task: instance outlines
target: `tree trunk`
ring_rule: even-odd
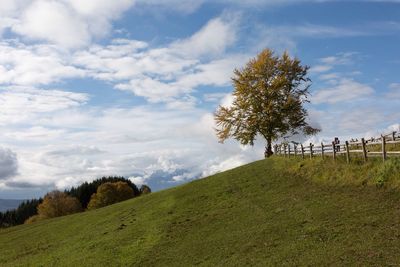
[[[265,151],[264,155],[266,159],[267,158],[273,155],[272,148],[272,142],[271,138],[267,138],[267,146],[265,147]]]

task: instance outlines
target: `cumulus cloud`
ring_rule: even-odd
[[[242,65],[250,56],[234,48],[240,38],[240,15],[235,13],[225,13],[208,21],[193,34],[161,44],[131,39],[117,39],[96,41],[110,33],[113,21],[133,7],[153,6],[169,6],[180,11],[191,12],[206,1],[168,1],[120,0],[116,1],[96,0],[81,1],[75,0],[4,0],[0,6],[0,32],[5,29],[19,37],[14,40],[3,40],[0,44],[0,124],[3,128],[0,134],[0,142],[10,144],[14,154],[18,154],[18,166],[7,179],[0,183],[0,187],[14,188],[37,187],[45,190],[55,188],[61,189],[104,175],[123,175],[140,184],[157,180],[168,185],[197,178],[231,168],[261,158],[263,154],[263,139],[257,140],[255,148],[243,147],[231,140],[222,145],[218,144],[213,129],[215,125],[211,111],[198,108],[202,86],[208,86],[207,94],[203,99],[214,104],[231,105],[233,97],[220,88],[230,85],[231,70]],[[38,89],[56,87],[57,83],[76,78],[92,79],[105,82],[115,89],[127,91],[148,101],[141,106],[130,107],[94,106],[84,105],[91,99],[88,94],[58,89]],[[363,33],[351,30],[340,33],[338,28],[314,25],[305,25],[278,27],[261,25],[266,29],[258,43],[276,48],[295,48],[295,38],[330,36],[357,36]],[[334,104],[344,100],[343,95],[351,99],[361,96],[368,96],[373,93],[372,87],[350,79],[340,79],[331,75],[324,78],[337,82],[315,94],[316,102]],[[328,75],[327,71],[343,64],[350,65],[353,55],[339,54],[318,60],[321,74]],[[331,126],[342,131],[354,125],[354,120],[362,119],[362,114],[356,113],[342,124]],[[323,118],[330,116],[329,122],[342,115],[326,112],[314,111]],[[360,126],[370,128],[376,119],[372,113],[370,122]],[[244,5],[259,5],[259,1],[239,1]],[[260,1],[278,4],[283,1]],[[253,56],[258,47],[249,52]],[[160,102],[166,105],[153,105]]]
[[[207,55],[216,55],[224,52],[226,48],[233,44],[236,39],[236,30],[238,19],[238,14],[230,14],[224,16],[218,17],[209,21],[205,26],[189,38],[175,42],[169,47],[176,53],[178,53],[185,57],[195,57]]]
[[[28,45],[12,40],[0,41],[0,84],[13,85],[24,85],[28,86],[45,85],[59,81],[63,79],[69,78],[84,77],[84,71],[68,64],[68,55],[59,50],[55,46],[47,45]]]
[[[173,41],[163,47],[152,48],[146,43],[138,41],[119,39],[113,41],[111,45],[104,46],[94,45],[86,51],[77,51],[73,58],[73,65],[81,69],[85,69],[87,75],[97,79],[115,82],[115,89],[129,91],[148,100],[153,103],[164,102],[170,107],[187,107],[196,103],[190,96],[198,86],[225,86],[229,84],[232,70],[248,59],[247,55],[226,53],[227,49],[236,41],[236,25],[239,19],[239,15],[225,13],[219,17],[212,19],[204,26],[192,35],[188,37]]]
[[[66,6],[62,2],[48,1],[42,0],[44,1],[34,1],[28,8],[24,10],[23,14],[19,21],[13,26],[13,30],[20,35],[33,39],[45,40],[68,47],[81,46],[89,43],[91,36],[80,17],[75,14]]]
[[[47,119],[38,120],[41,126],[34,126],[25,133],[25,129],[18,129],[18,125],[8,131],[0,133],[0,140],[12,140],[20,142],[25,146],[16,148],[19,156],[19,173],[6,186],[21,186],[28,183],[35,187],[52,188],[62,188],[78,184],[81,182],[105,175],[124,175],[139,183],[149,183],[156,188],[161,188],[176,183],[197,178],[207,174],[218,172],[220,167],[224,169],[257,159],[262,158],[262,145],[246,151],[235,141],[228,141],[225,145],[218,144],[213,130],[214,122],[212,114],[196,109],[190,109],[185,112],[174,110],[154,110],[150,107],[138,107],[132,108],[104,109],[100,111],[69,110],[52,112],[46,114]],[[38,125],[28,119],[19,123]],[[51,138],[52,131],[58,131]],[[44,134],[48,128],[50,133]]]
[[[0,44],[0,83],[35,86],[49,84],[70,78],[90,78],[109,82],[117,89],[131,92],[136,95],[144,98],[152,103],[166,103],[168,107],[186,109],[197,104],[192,95],[197,88],[203,86],[214,86],[219,87],[229,85],[231,73],[234,68],[242,65],[251,56],[241,53],[233,53],[228,50],[236,42],[237,38],[240,19],[240,14],[225,12],[220,16],[210,20],[193,35],[173,41],[160,47],[154,47],[144,41],[124,39],[115,39],[106,45],[97,45],[93,44],[84,49],[78,49],[71,53],[56,46],[43,44],[39,45],[26,45],[16,41],[5,41]],[[33,1],[32,6],[37,5],[68,5],[73,12],[88,16],[100,12],[107,12],[107,18],[115,18],[131,5],[130,1],[120,1],[113,6],[108,8],[108,4],[102,1],[99,6],[93,5],[91,1],[81,5],[74,1]],[[312,69],[317,72],[325,72],[337,65],[350,64],[355,53],[340,53],[334,56],[320,59],[321,64]],[[274,33],[281,31],[272,27]],[[86,39],[70,37],[75,40]],[[273,41],[278,38],[273,34]],[[320,30],[314,30],[316,35]],[[308,32],[303,29],[304,35]],[[29,29],[30,34],[35,32]],[[71,36],[63,33],[63,36]]]
[[[126,11],[133,6],[134,0],[99,1],[89,0],[85,1],[69,0],[56,0],[52,1],[42,0],[21,0],[11,1],[7,0],[2,2],[0,12],[2,16],[0,29],[8,28],[13,32],[25,38],[36,41],[44,41],[68,48],[75,48],[87,45],[95,38],[103,37],[109,33],[112,29],[111,22],[119,17]]]

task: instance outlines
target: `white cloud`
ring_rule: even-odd
[[[80,106],[88,100],[88,95],[80,93],[67,92],[58,90],[44,90],[22,87],[12,87],[8,88],[0,89],[0,105],[2,108],[0,111],[0,125],[7,125],[31,120],[37,114],[42,114],[61,110]]]
[[[216,163],[211,165],[206,169],[202,172],[202,176],[204,177],[215,174],[216,173],[228,170],[242,165],[248,163],[248,159],[243,155],[235,155],[233,156],[227,158],[227,159],[217,162]]]
[[[225,86],[230,84],[230,77],[234,68],[240,66],[248,57],[241,54],[230,54],[225,51],[236,41],[236,25],[239,18],[237,14],[230,14],[226,13],[221,16],[211,20],[198,31],[189,37],[174,41],[161,48],[152,48],[146,43],[137,41],[115,40],[111,45],[105,46],[97,45],[90,47],[88,51],[79,51],[74,55],[73,64],[87,70],[87,75],[97,79],[116,82],[115,89],[130,91],[137,95],[145,98],[152,103],[165,102],[170,107],[179,107],[191,105],[195,102],[189,95],[198,87],[207,85],[216,86]]]
[[[238,14],[225,13],[221,16],[213,19],[191,36],[173,41],[163,47],[150,47],[148,43],[136,40],[120,39],[113,39],[109,45],[92,45],[85,49],[78,49],[72,52],[53,45],[44,44],[36,45],[27,45],[15,40],[7,40],[0,43],[0,84],[29,86],[48,85],[69,78],[93,78],[99,80],[111,82],[117,89],[129,91],[148,100],[153,103],[163,102],[167,104],[169,108],[188,108],[198,103],[191,95],[197,87],[206,85],[217,86],[229,86],[231,71],[248,59],[245,55],[225,53],[226,49],[236,41],[236,26],[238,19]],[[68,3],[50,2],[41,0],[33,2],[31,7],[41,9],[43,4],[45,8],[60,8]],[[76,41],[76,37],[64,32],[52,29]],[[55,23],[42,22],[52,28]],[[30,27],[36,27],[34,23],[28,23]],[[48,31],[39,25],[37,29]],[[30,34],[35,34],[34,30],[29,30]]]
[[[349,65],[354,63],[356,59],[355,58],[358,54],[354,52],[341,52],[343,53],[339,53],[334,56],[325,57],[318,60],[320,64],[315,66],[310,69],[311,72],[318,73],[324,73],[331,70],[335,67],[341,65]],[[326,79],[326,74],[323,74],[323,77],[321,74],[321,79]]]
[[[234,96],[230,93],[228,94],[226,94],[224,98],[221,101],[220,105],[224,107],[229,107],[233,104],[234,98]]]
[[[226,93],[206,93],[208,94],[204,94],[203,97],[204,101],[209,102],[220,102],[220,100],[226,96]]]
[[[105,175],[123,175],[127,177],[134,177],[134,181],[145,183],[157,175],[162,175],[168,181],[179,182],[201,176],[202,172],[213,173],[219,171],[219,166],[224,169],[237,166],[239,164],[261,158],[263,153],[258,148],[245,150],[237,143],[231,140],[224,145],[218,144],[213,130],[214,122],[212,115],[202,110],[190,109],[184,112],[165,109],[155,110],[150,107],[140,107],[131,109],[75,110],[60,110],[56,112],[48,112],[38,120],[27,119],[19,122],[32,126],[24,133],[17,126],[7,125],[8,131],[0,133],[0,141],[13,140],[14,144],[12,148],[18,153],[19,161],[19,174],[7,180],[7,188],[29,186],[50,188],[54,186],[60,188]],[[239,160],[222,162],[231,157]]]
[[[334,66],[326,65],[317,65],[310,68],[310,72],[315,73],[327,72],[328,71],[332,69],[333,67]]]
[[[38,140],[47,143],[61,137],[61,135],[65,133],[64,131],[60,129],[56,129],[56,130],[43,127],[39,126],[34,126],[30,128],[24,128],[19,130],[5,131],[3,132],[3,136],[9,139],[16,141],[21,141],[28,140],[31,142],[35,142],[33,141]]]
[[[238,15],[232,14],[227,15],[210,20],[205,26],[189,38],[172,43],[170,48],[176,53],[182,54],[185,57],[195,57],[207,55],[208,56],[213,55],[217,55],[224,52],[226,48],[233,44],[236,40],[236,30],[238,19]]]
[[[65,78],[82,77],[84,76],[84,71],[68,64],[68,56],[54,46],[44,45],[37,45],[29,46],[13,41],[4,41],[0,43],[0,84],[23,85],[27,85],[31,86],[36,85],[53,83]]]
[[[18,40],[0,42],[0,84],[4,85],[0,92],[0,123],[2,127],[0,142],[7,145],[18,157],[18,173],[7,178],[0,185],[12,188],[34,186],[46,188],[71,186],[104,175],[124,175],[139,183],[147,183],[157,175],[164,175],[168,182],[180,182],[211,174],[262,158],[263,154],[263,139],[258,140],[254,148],[240,146],[237,142],[230,140],[223,145],[218,144],[213,128],[215,124],[211,111],[197,109],[198,98],[193,94],[203,86],[214,87],[229,86],[232,70],[248,60],[249,55],[233,52],[239,38],[240,15],[226,13],[211,20],[192,35],[163,44],[126,39],[116,39],[105,44],[93,44],[95,39],[105,37],[112,28],[112,22],[134,5],[133,1],[28,0],[19,2],[7,1],[7,6],[0,5],[0,29],[9,29],[21,34]],[[83,78],[104,81],[117,89],[129,91],[151,102],[161,102],[167,105],[151,105],[120,108],[106,107],[88,107],[85,103],[90,99],[87,94],[55,90],[40,90],[35,87],[52,86],[69,78]],[[302,25],[295,27],[268,27],[261,44],[283,49],[295,47],[295,38],[312,37],[324,37],[357,36],[363,33],[351,30],[340,33],[340,29],[315,25]],[[336,79],[337,83],[317,93],[315,97],[318,103],[335,103],[373,94],[373,89],[367,85],[348,79],[340,79],[331,75],[328,80]],[[175,3],[172,8],[189,12],[201,5],[201,1],[139,1],[138,6],[165,6]],[[336,55],[319,60],[321,73],[340,64],[351,64],[352,56]],[[220,101],[223,106],[231,105],[233,99],[232,94],[211,93],[203,99],[207,101]],[[331,126],[336,131],[354,127],[354,121],[362,119],[362,114],[355,113],[342,124]],[[340,117],[345,113],[321,112],[320,116]],[[371,114],[371,120],[359,127],[371,127],[378,117]],[[257,5],[256,1],[242,1],[238,4]],[[39,15],[52,10],[49,16]],[[32,40],[47,44],[35,44]],[[219,87],[213,92],[222,92]],[[257,47],[248,52],[253,54]]]
[[[91,37],[86,25],[81,18],[72,12],[67,6],[62,3],[53,1],[39,0],[40,1],[35,1],[26,9],[24,11],[20,21],[13,26],[13,30],[17,33],[26,37],[36,40],[44,40],[68,47],[82,46],[89,43]]]
[[[350,64],[354,62],[354,56],[358,54],[357,53],[351,52],[347,52],[345,53],[339,53],[335,56],[332,56],[321,58],[320,61],[325,64],[332,65],[341,65]]]
[[[18,0],[12,1],[6,0],[1,3],[0,12],[2,18],[0,21],[0,29],[10,29],[15,33],[23,37],[36,41],[45,41],[59,45],[68,48],[76,48],[88,45],[94,39],[104,37],[111,31],[112,27],[111,22],[119,17],[133,6],[134,0],[117,0],[113,1],[97,0],[87,0],[83,1],[71,0]]]
[[[311,98],[311,102],[316,104],[327,103],[332,104],[340,102],[347,102],[354,101],[370,96],[375,92],[373,88],[369,86],[355,81],[350,79],[341,79],[337,85],[333,87],[321,89],[317,91]]]
[[[400,101],[400,83],[391,83],[389,86],[389,92],[386,93],[386,97],[393,100],[394,99],[399,99]]]
[[[187,88],[194,88],[200,85],[223,86],[230,85],[231,81],[230,77],[231,77],[234,69],[240,66],[246,62],[250,58],[246,55],[227,55],[227,57],[225,58],[211,61],[204,64],[199,64],[194,68],[192,73],[188,73],[183,75],[178,79],[177,84]]]

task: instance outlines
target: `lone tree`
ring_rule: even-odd
[[[234,100],[230,107],[219,106],[214,116],[217,125],[216,130],[220,143],[232,137],[244,145],[253,145],[257,135],[261,135],[266,141],[266,157],[272,156],[272,142],[277,139],[286,135],[302,133],[309,136],[315,134],[320,130],[310,126],[307,122],[308,113],[303,104],[309,102],[307,98],[311,81],[307,76],[309,66],[303,66],[298,58],[291,58],[287,52],[277,57],[272,50],[266,49],[248,62],[243,69],[235,69],[232,80],[234,89],[233,96]]]

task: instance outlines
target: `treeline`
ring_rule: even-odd
[[[118,182],[123,182],[127,183],[129,187],[133,190],[133,196],[135,197],[140,195],[140,191],[135,184],[130,181],[131,180],[126,179],[123,177],[104,177],[99,179],[98,179],[88,183],[89,182],[84,182],[84,183],[77,187],[73,187],[69,190],[63,191],[67,194],[73,197],[76,197],[80,202],[84,210],[85,209],[86,209],[89,203],[92,196],[92,195],[96,193],[99,186],[105,183],[109,182],[113,183]]]
[[[17,209],[4,212],[0,212],[0,227],[8,227],[50,218],[61,216],[78,212],[88,209],[94,209],[112,204],[138,196],[142,194],[150,193],[151,189],[148,186],[144,185],[139,189],[136,185],[129,180],[123,177],[105,177],[89,182],[85,182],[79,186],[70,189],[63,192],[57,191],[53,191],[45,195],[44,198],[28,200],[21,203]]]
[[[35,199],[24,201],[15,209],[13,210],[9,210],[5,212],[0,212],[0,228],[8,227],[16,225],[23,224],[28,218],[37,214],[37,208],[40,203],[42,203],[43,199],[41,198],[39,199]]]

